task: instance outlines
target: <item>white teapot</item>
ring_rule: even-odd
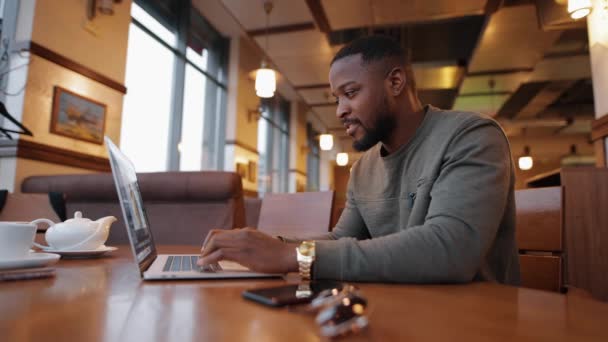
[[[114,216],[108,216],[94,221],[82,217],[82,212],[76,211],[74,217],[63,222],[57,223],[47,219],[39,219],[35,222],[43,222],[49,224],[49,228],[46,231],[45,238],[49,246],[46,246],[35,243],[33,244],[42,249],[65,250],[95,250],[104,244],[108,237],[111,224],[117,220]]]

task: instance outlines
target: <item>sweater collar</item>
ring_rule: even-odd
[[[424,109],[424,117],[421,123],[410,140],[406,143],[399,147],[397,150],[390,154],[382,157],[383,143],[378,143],[376,149],[376,154],[377,152],[381,159],[386,161],[394,159],[403,154],[408,150],[409,150],[411,146],[415,146],[424,134],[423,134],[426,130],[433,112],[439,111],[437,108],[429,104],[428,104],[423,107]]]

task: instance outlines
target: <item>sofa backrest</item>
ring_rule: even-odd
[[[203,171],[199,172],[178,172],[144,173],[138,174],[138,181],[149,222],[156,244],[180,244],[201,245],[210,229],[228,229],[245,226],[245,217],[241,179],[236,173],[230,172]],[[107,245],[129,243],[121,210],[111,172],[97,174],[84,174],[49,176],[32,176],[25,179],[20,187],[23,193],[37,193],[60,192],[65,195],[67,216],[72,218],[76,211],[81,211],[85,217],[95,219],[105,216],[112,215],[119,219],[112,226]]]
[[[262,199],[255,197],[245,197],[244,200],[246,219],[246,223],[245,221],[247,227],[252,227],[257,228],[262,204]]]

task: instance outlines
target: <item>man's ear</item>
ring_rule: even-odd
[[[391,69],[387,76],[388,85],[391,93],[394,96],[400,95],[405,89],[406,84],[409,80],[406,79],[405,71],[402,67],[398,66]]]

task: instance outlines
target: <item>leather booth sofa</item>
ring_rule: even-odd
[[[138,174],[138,181],[149,223],[156,243],[161,244],[178,244],[201,245],[210,229],[228,229],[245,226],[245,211],[241,178],[236,173],[228,172],[202,171],[200,172],[180,172],[142,173]],[[67,218],[73,217],[76,211],[81,211],[83,216],[94,220],[104,216],[113,215],[119,220],[112,225],[107,245],[128,243],[123,216],[111,173],[46,176],[30,176],[22,182],[21,189],[22,193],[63,193]]]

